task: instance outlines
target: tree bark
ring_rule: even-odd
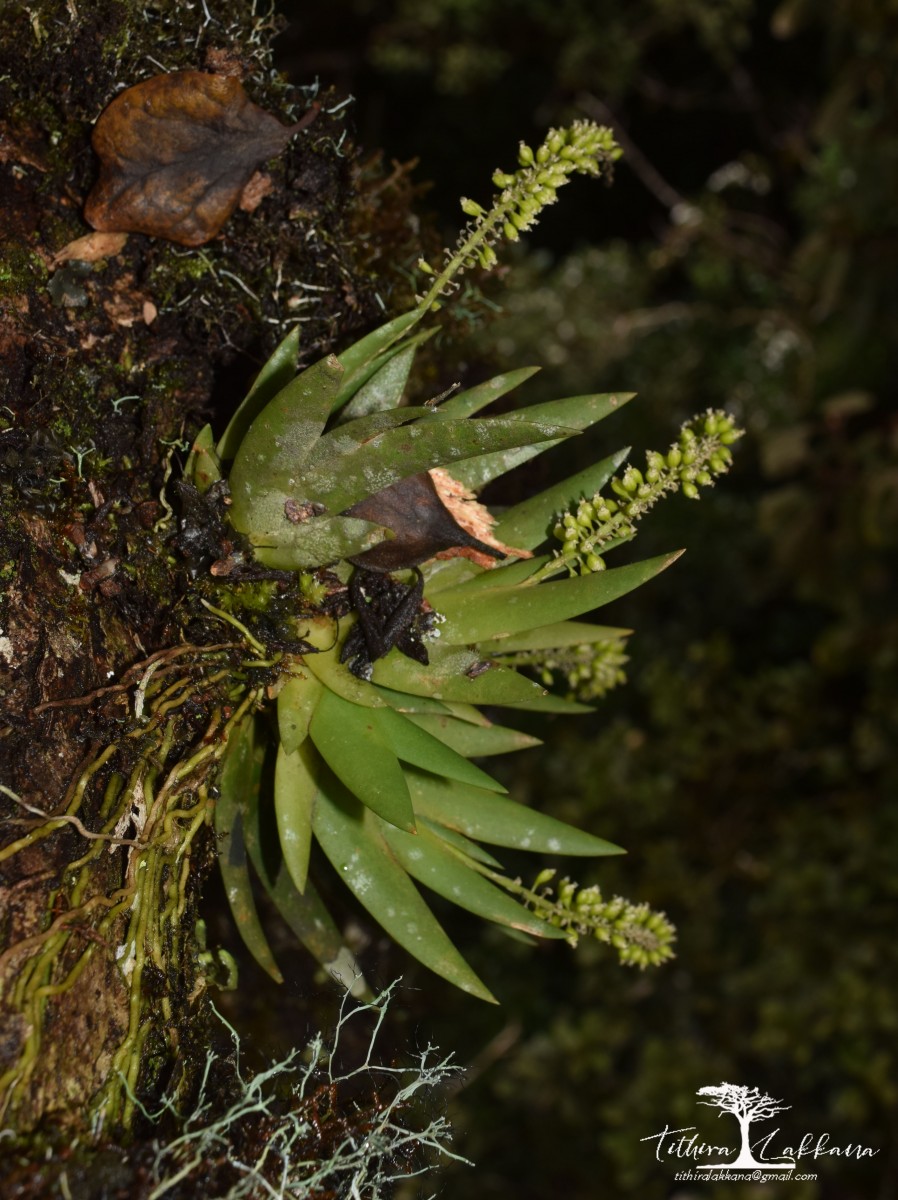
[[[176,0],[155,4],[152,25],[142,4],[113,0],[86,5],[42,0],[4,13],[0,38],[0,644],[0,771],[3,848],[0,860],[0,1108],[6,1128],[58,1137],[127,1129],[135,1112],[133,1098],[189,1084],[193,1048],[202,1038],[205,987],[194,935],[198,889],[215,856],[209,820],[215,766],[240,710],[263,697],[258,680],[240,680],[241,658],[227,627],[200,607],[189,562],[180,551],[171,488],[191,438],[219,401],[224,410],[294,319],[302,318],[304,359],[373,324],[377,204],[359,198],[342,113],[320,116],[267,171],[271,185],[255,212],[238,212],[214,243],[195,251],[133,234],[118,255],[92,262],[59,260],[59,249],[88,232],[80,210],[97,168],[89,146],[91,123],[116,90],[164,67],[239,73],[255,102],[295,119],[307,101],[271,72],[268,45],[272,30],[245,0],[198,6],[193,29]],[[364,259],[347,234],[348,227],[363,235]],[[390,214],[394,242],[402,225]]]

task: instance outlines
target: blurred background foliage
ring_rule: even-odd
[[[540,728],[547,746],[505,767],[515,796],[629,847],[629,857],[585,869],[581,879],[664,908],[680,928],[677,961],[644,976],[618,968],[599,945],[526,947],[460,919],[455,932],[504,1001],[499,1012],[458,998],[377,943],[375,974],[406,973],[407,1035],[454,1048],[473,1069],[453,1103],[458,1149],[478,1164],[444,1175],[441,1195],[469,1200],[694,1196],[700,1189],[672,1179],[688,1162],[657,1163],[646,1137],[668,1126],[697,1126],[707,1140],[736,1139],[694,1101],[697,1088],[724,1080],[758,1086],[792,1107],[778,1119],[784,1137],[828,1132],[833,1143],[877,1147],[873,1160],[801,1160],[817,1182],[788,1184],[791,1200],[885,1200],[898,1194],[898,953],[895,949],[898,629],[895,600],[898,484],[895,384],[898,335],[898,6],[891,0],[519,0],[347,0],[314,7],[294,2],[279,53],[294,80],[317,74],[355,94],[359,141],[434,183],[423,204],[453,240],[461,194],[484,200],[491,170],[512,165],[518,140],[580,115],[614,124],[627,151],[611,191],[575,183],[504,274],[470,301],[479,328],[443,369],[441,384],[533,363],[545,369],[528,387],[529,399],[619,388],[641,393],[615,420],[616,443],[577,447],[588,458],[626,444],[664,449],[681,420],[706,406],[727,407],[748,430],[733,475],[698,505],[676,498],[652,515],[640,535],[639,556],[687,544],[689,552],[671,573],[603,618],[634,626],[628,686],[607,696],[593,716]],[[704,1184],[702,1196],[780,1196],[787,1185]]]

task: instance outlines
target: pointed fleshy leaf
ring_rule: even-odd
[[[306,674],[298,674],[287,679],[283,684],[277,698],[277,714],[280,743],[288,754],[292,754],[308,736],[308,729],[312,714],[321,694],[322,684],[306,670]]]
[[[339,661],[339,644],[317,654],[309,655],[304,660],[307,667],[329,690],[350,703],[369,708],[385,707],[386,701],[379,694],[379,690],[351,673],[347,666]]]
[[[497,642],[505,636],[572,618],[607,604],[648,581],[675,561],[683,551],[679,551],[622,567],[530,587],[526,585],[492,591],[478,590],[466,596],[461,587],[451,596],[444,594],[440,597],[439,610],[446,619],[440,627],[441,644],[452,645],[476,643],[482,639]]]
[[[390,707],[383,707],[373,714],[376,726],[385,741],[400,760],[425,770],[499,793],[506,793],[505,788],[454,750],[448,742],[437,737],[419,724],[423,718],[414,719],[407,717]]]
[[[610,479],[629,455],[628,447],[507,510],[496,523],[495,536],[500,540],[525,549],[535,549],[549,537],[559,514],[567,511],[583,499],[591,499]]]
[[[326,688],[311,719],[310,732],[312,740],[327,764],[342,783],[365,805],[390,823],[410,831],[414,831],[414,814],[403,772],[395,754],[383,737],[373,718],[377,711],[346,701]]]
[[[184,478],[193,485],[202,496],[211,485],[222,478],[221,462],[214,446],[214,437],[211,426],[207,424],[200,431],[196,437],[184,468]]]
[[[339,876],[371,915],[396,942],[431,970],[468,993],[490,1002],[496,1001],[454,947],[405,871],[387,845],[383,835],[384,825],[373,812],[360,803],[333,779],[329,777],[320,791],[314,817],[314,835]]]
[[[289,875],[279,844],[272,806],[253,804],[245,813],[246,845],[250,860],[266,891],[291,931],[328,973],[341,982],[354,996],[361,997],[370,993],[359,966],[351,952],[345,947],[342,936],[311,880],[307,881],[304,893],[298,891]]]
[[[582,431],[599,421],[633,398],[633,394],[618,393],[603,395],[585,395],[528,407],[507,415],[511,420],[556,422],[568,429]],[[552,441],[491,453],[486,453],[457,464],[453,471],[453,476],[476,493],[490,481],[542,453],[563,439],[560,437]]]
[[[383,356],[391,351],[395,354],[401,349],[400,339],[404,332],[420,320],[420,311],[415,309],[389,321],[350,346],[338,356],[344,371],[344,377],[335,402],[335,410],[346,404],[364,383],[384,362]]]
[[[520,385],[539,371],[538,366],[519,369],[499,375],[453,396],[439,406],[438,413],[452,417],[465,417],[473,415]]]
[[[369,684],[379,697],[392,707],[403,713],[426,713],[439,715],[446,714],[451,710],[441,702],[426,696],[416,696],[406,693],[395,691],[390,688]]]
[[[360,386],[344,409],[341,420],[358,418],[379,411],[394,408],[400,405],[418,346],[432,337],[437,330],[431,329],[423,331],[404,341],[395,354],[389,355],[364,384]]]
[[[579,622],[570,620],[540,627],[501,639],[479,643],[478,648],[485,654],[502,654],[536,650],[554,650],[566,647],[582,645],[626,637],[633,633],[630,629],[597,625],[587,622]]]
[[[298,523],[291,522],[286,516],[282,505],[281,522],[270,527],[258,527],[250,531],[250,540],[253,545],[256,559],[265,566],[286,570],[302,570],[333,563],[371,549],[394,536],[391,530],[360,518],[337,516],[320,516]]]
[[[417,815],[418,826],[424,824],[437,836],[469,857],[497,871],[503,871],[502,864],[481,845],[467,838],[456,830],[444,826],[423,816]]]
[[[439,609],[444,598],[448,599],[463,595],[467,596],[476,590],[486,590],[498,588],[515,587],[522,583],[549,561],[548,554],[536,558],[516,560],[504,565],[480,571],[450,588],[444,588],[439,593],[440,601],[434,605]]]
[[[543,853],[583,856],[602,856],[625,853],[621,848],[505,797],[410,769],[407,778],[416,808],[425,816],[476,840],[521,850]]]
[[[480,453],[548,441],[557,441],[570,435],[568,430],[548,423],[526,422],[507,417],[456,420],[431,416],[397,429],[386,430],[363,445],[348,460],[334,460],[302,474],[303,496],[327,504],[332,512],[341,512],[364,498],[408,477],[437,466],[453,463]]]
[[[464,722],[485,727],[492,724],[488,717],[475,706],[471,704],[459,702],[448,702],[446,707],[450,715]]]
[[[312,835],[312,817],[317,789],[317,779],[322,766],[321,759],[307,740],[289,754],[283,743],[279,744],[274,782],[274,801],[279,840],[284,861],[294,886],[302,893],[306,888]]]
[[[228,903],[239,933],[256,962],[277,982],[283,981],[259,919],[247,865],[247,852],[244,833],[243,805],[257,805],[261,772],[261,757],[257,753],[254,718],[248,717],[233,735],[222,765],[218,783],[219,793],[215,806],[214,821],[218,844],[219,862]]]
[[[420,566],[425,578],[425,590],[428,597],[479,575],[483,569],[466,557],[454,557],[445,560],[435,559]]]
[[[513,703],[506,706],[512,709],[524,712],[537,712],[561,715],[582,715],[596,712],[595,706],[585,704],[551,693],[546,694],[527,703]]]
[[[542,744],[539,739],[510,728],[494,725],[480,726],[448,716],[413,714],[408,718],[421,728],[467,758],[483,757],[514,752]]]
[[[230,519],[239,532],[248,533],[257,530],[278,530],[285,522],[285,504],[289,501],[315,500],[304,484],[302,466],[324,428],[342,377],[342,369],[336,358],[330,356],[301,372],[267,404],[252,423],[239,445],[229,478],[231,497]]]
[[[546,695],[545,689],[514,671],[485,661],[471,650],[443,645],[430,648],[430,664],[425,666],[414,661],[394,650],[374,664],[372,681],[378,685],[421,696],[431,696],[439,701],[502,705],[510,703],[528,703]]]
[[[378,412],[347,422],[322,435],[306,462],[306,469],[311,470],[332,460],[352,455],[357,452],[358,448],[380,432],[403,425],[427,415],[428,410],[421,407],[406,407],[383,412]]]
[[[252,422],[270,400],[286,387],[295,376],[300,336],[300,330],[298,324],[286,335],[260,370],[249,392],[236,410],[218,444],[217,450],[220,457],[226,460],[234,457],[241,442]]]
[[[390,828],[383,828],[384,838],[401,865],[414,878],[448,900],[482,918],[519,929],[538,936],[563,939],[565,933],[541,920],[480,874],[467,863],[461,852],[453,849],[423,824],[415,836]]]

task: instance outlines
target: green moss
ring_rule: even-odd
[[[0,296],[9,299],[26,294],[33,288],[41,286],[46,282],[48,275],[47,269],[41,257],[24,245],[13,241],[0,242]]]

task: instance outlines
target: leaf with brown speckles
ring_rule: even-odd
[[[258,166],[281,152],[289,141],[317,112],[314,108],[294,126],[288,126],[250,101],[238,79],[192,71],[182,71],[152,77],[120,93],[100,115],[93,133],[93,146],[101,161],[100,175],[85,204],[85,218],[96,230],[138,232],[194,247],[212,240],[233,212]]]

